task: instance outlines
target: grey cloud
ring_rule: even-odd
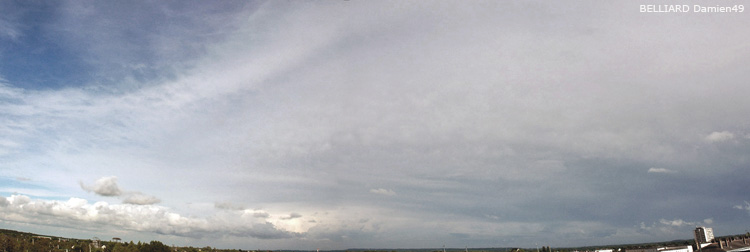
[[[25,195],[12,195],[10,198],[13,206],[21,206],[27,204],[31,202],[31,198]]]
[[[451,236],[462,239],[465,239],[470,237],[470,234],[462,233],[450,233]]]
[[[273,224],[266,222],[266,223],[255,225],[251,228],[241,229],[234,232],[234,235],[241,236],[245,235],[261,239],[279,239],[292,238],[300,235],[290,232],[281,230],[275,227]]]
[[[265,212],[255,212],[254,214],[253,212],[253,217],[260,218],[266,218],[270,217],[270,214]]]
[[[133,193],[128,193],[123,200],[123,203],[129,204],[142,205],[150,205],[155,204],[161,202],[161,200],[153,196],[147,195],[137,192]]]
[[[732,133],[727,131],[723,131],[719,132],[713,132],[706,136],[705,139],[710,142],[723,142],[734,139],[735,137],[736,136]]]
[[[298,218],[302,217],[302,215],[297,213],[292,213],[290,214],[288,215],[290,216],[283,217],[280,219],[285,220],[289,220]]]
[[[122,191],[117,183],[117,177],[113,176],[109,177],[104,177],[97,179],[93,186],[88,186],[81,182],[80,183],[81,188],[89,192],[93,192],[99,195],[109,197],[119,197],[123,198],[123,203],[138,205],[153,205],[162,201],[154,196],[147,195],[137,191]]]
[[[113,176],[108,177],[103,177],[96,180],[93,186],[88,186],[81,182],[80,183],[81,188],[87,191],[95,193],[99,195],[109,197],[115,196],[119,196],[123,193],[117,184],[117,177]]]
[[[9,204],[8,200],[4,197],[0,196],[0,207],[4,207],[9,205]]]
[[[247,208],[245,207],[240,205],[236,205],[232,203],[228,202],[218,202],[214,204],[215,208],[227,210],[244,210]]]
[[[301,205],[352,204],[399,209],[399,215],[428,220],[448,216],[480,218],[490,213],[503,221],[514,221],[534,227],[559,222],[550,232],[564,233],[562,225],[571,224],[589,232],[574,237],[584,243],[587,236],[610,237],[618,227],[629,227],[643,220],[659,219],[653,213],[679,211],[678,216],[689,216],[688,208],[660,203],[664,198],[686,203],[691,198],[675,192],[703,172],[700,165],[690,165],[685,157],[708,161],[704,136],[716,128],[712,124],[721,110],[738,117],[747,111],[747,103],[736,90],[747,91],[747,87],[732,88],[743,77],[723,83],[717,90],[735,90],[731,95],[712,91],[699,82],[684,83],[694,75],[715,76],[682,64],[674,66],[674,55],[665,55],[677,38],[662,35],[659,29],[635,32],[650,39],[636,43],[622,38],[633,38],[632,29],[614,24],[621,20],[599,20],[597,15],[568,16],[551,8],[540,8],[534,20],[507,13],[497,16],[496,9],[478,10],[470,6],[457,12],[438,8],[436,12],[457,14],[435,16],[403,7],[381,26],[400,27],[404,32],[383,34],[379,26],[357,26],[362,20],[355,18],[344,27],[317,23],[310,29],[345,31],[322,37],[321,48],[309,46],[285,68],[264,79],[269,86],[253,86],[268,95],[262,104],[253,99],[239,100],[234,108],[272,107],[276,117],[270,116],[260,125],[228,127],[232,133],[246,137],[254,166],[270,168],[262,174],[278,180],[261,185],[275,189],[283,200],[261,193],[249,197],[260,197],[265,201],[297,202]],[[389,188],[398,189],[398,195],[385,202],[363,199],[349,188],[364,182],[372,194],[395,195]],[[658,167],[681,167],[670,182],[653,173],[666,172]],[[333,228],[326,237],[350,237],[358,235]],[[715,49],[692,43],[687,46],[705,53]],[[653,71],[667,67],[685,77]],[[728,95],[735,101],[717,105],[707,100],[723,100]],[[623,5],[615,4],[597,12],[615,11]],[[573,31],[553,32],[557,23]],[[348,47],[329,60],[328,52]],[[294,25],[289,31],[278,38],[294,37]],[[640,206],[642,211],[626,210],[626,206]],[[654,61],[652,55],[662,55],[664,62]],[[741,77],[746,75],[732,69],[726,70]],[[392,20],[404,20],[398,25],[386,24]],[[407,18],[412,14],[420,15],[419,19]],[[440,20],[438,27],[429,20]],[[528,238],[537,230],[530,229]]]

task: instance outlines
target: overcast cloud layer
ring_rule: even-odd
[[[697,224],[712,227],[717,235],[744,233],[750,220],[748,188],[750,161],[750,37],[748,13],[640,13],[638,2],[567,1],[545,2],[525,1],[348,1],[100,2],[0,3],[0,227],[71,237],[120,237],[124,240],[161,240],[168,244],[250,249],[342,249],[356,247],[402,248],[574,246],[644,242],[692,238],[691,231]],[[659,4],[736,4],[730,1],[683,1]]]

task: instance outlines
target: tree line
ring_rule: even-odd
[[[240,252],[243,250],[219,250],[208,246],[200,248],[190,247],[171,247],[166,245],[159,241],[153,241],[146,243],[129,241],[127,242],[106,241],[78,239],[72,239],[57,237],[42,236],[30,233],[21,232],[10,230],[0,229],[0,252],[169,252],[173,251],[188,252],[212,252],[216,251],[225,252]]]
[[[152,241],[148,243],[135,243],[131,242],[127,243],[101,241],[97,242],[90,240],[84,240],[55,238],[39,236],[13,236],[4,234],[0,234],[0,251],[5,252],[40,252],[44,251],[57,252],[168,252],[173,251],[170,247],[158,241]]]

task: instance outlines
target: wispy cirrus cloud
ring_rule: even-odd
[[[744,210],[748,212],[749,215],[750,213],[750,202],[746,201],[744,201],[744,205],[742,204],[734,205],[733,208],[735,209]]]
[[[392,196],[396,195],[396,191],[395,193],[393,190],[381,188],[376,188],[378,189],[370,189],[370,191],[371,193],[383,195],[388,196]]]
[[[10,22],[4,18],[0,18],[0,37],[4,37],[13,41],[17,41],[18,37],[21,36],[19,29],[15,28],[13,23]]]
[[[699,222],[688,222],[681,219],[668,220],[664,219],[660,219],[659,222],[660,223],[664,225],[680,227],[683,226],[694,226]]]
[[[705,226],[713,224],[714,222],[713,218],[707,218],[702,221],[687,221],[683,219],[678,218],[672,219],[666,219],[662,218],[655,222],[649,225],[644,222],[641,222],[638,229],[636,232],[642,233],[650,235],[656,235],[673,234],[677,235],[691,232],[696,226]]]

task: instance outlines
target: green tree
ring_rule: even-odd
[[[170,252],[170,247],[158,241],[151,241],[151,242],[147,244],[143,244],[139,250],[141,252]]]
[[[50,241],[46,239],[32,238],[32,243],[30,246],[30,251],[48,251],[50,247]]]
[[[0,236],[0,250],[5,251],[9,251],[7,252],[13,251],[13,249],[15,246],[14,242],[7,236],[3,234],[1,235]]]
[[[16,237],[16,241],[15,243],[12,251],[24,251],[28,250],[28,246],[26,241],[24,240],[26,239],[21,239],[18,237]]]

